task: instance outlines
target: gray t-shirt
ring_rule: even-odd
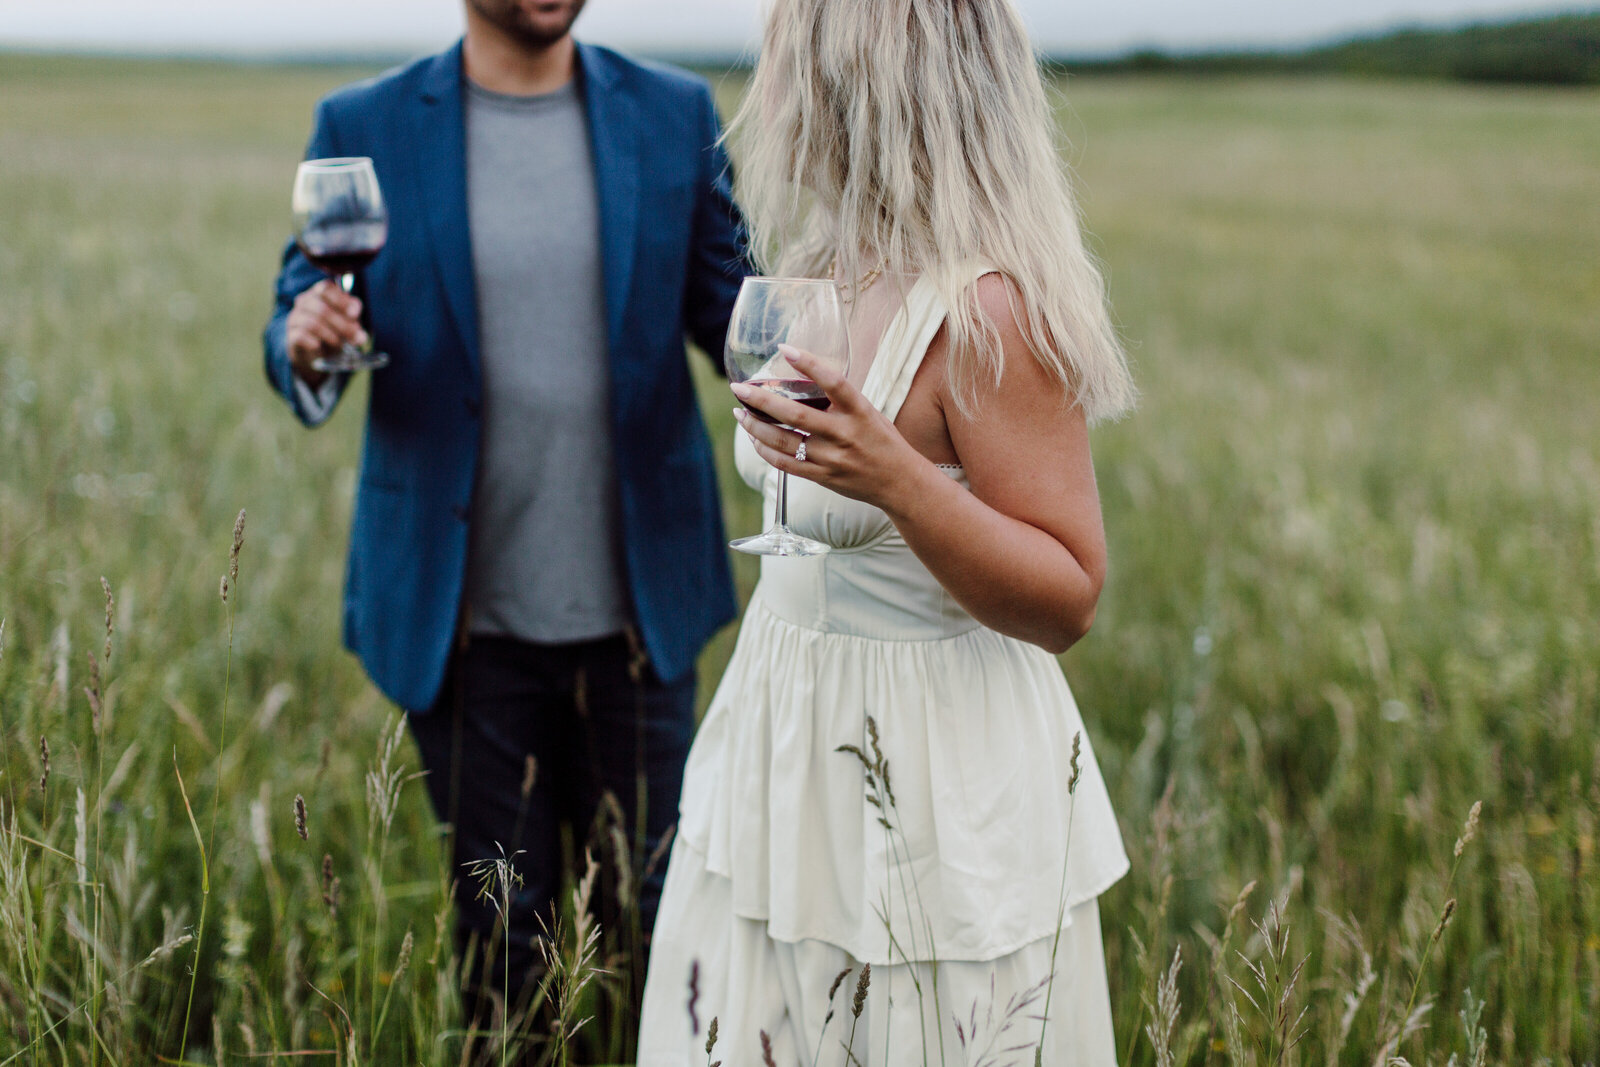
[[[548,94],[529,97],[504,96],[468,83],[466,97],[467,193],[478,307],[483,383],[481,456],[471,524],[466,591],[471,631],[552,643],[589,639],[621,632],[630,617],[621,549],[610,421],[610,387],[598,201],[583,103],[575,83]]]

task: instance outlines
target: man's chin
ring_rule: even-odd
[[[568,35],[584,4],[566,1],[555,3],[539,3],[519,8],[515,22],[516,36],[525,44],[537,47],[549,47]]]

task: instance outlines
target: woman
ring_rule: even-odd
[[[855,361],[847,380],[801,353],[792,360],[832,397],[826,413],[737,385],[736,395],[802,434],[740,414],[739,472],[772,503],[777,469],[791,473],[790,526],[836,548],[821,559],[765,558],[737,648],[692,749],[645,993],[639,1064],[761,1063],[764,1047],[777,1064],[1032,1062],[1039,1042],[1044,1064],[1112,1064],[1115,1055],[1096,898],[1128,869],[1116,822],[1078,712],[1054,657],[1088,631],[1105,572],[1105,548],[1086,425],[1130,406],[1133,392],[1094,265],[1084,250],[1035,59],[1010,0],[775,0],[756,72],[731,134],[742,149],[739,193],[767,273],[834,278],[849,306]],[[716,1017],[719,1043],[706,1057],[707,1026]]]

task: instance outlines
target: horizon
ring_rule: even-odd
[[[436,51],[460,35],[459,6],[439,0],[345,0],[335,13],[346,20],[319,25],[320,38],[311,38],[290,10],[297,5],[328,10],[319,0],[280,0],[281,16],[260,24],[215,19],[215,9],[206,4],[206,17],[199,16],[195,0],[143,0],[137,23],[118,23],[131,9],[121,0],[85,0],[68,12],[58,8],[18,10],[26,0],[0,0],[0,52],[138,59],[152,58],[279,63],[368,63],[400,60]],[[1276,15],[1251,19],[1249,11],[1234,12],[1234,30],[1215,17],[1202,19],[1204,31],[1194,25],[1194,12],[1175,0],[1139,0],[1121,9],[1127,17],[1090,16],[1044,0],[1017,0],[1040,53],[1051,60],[1104,60],[1152,50],[1171,55],[1298,52],[1412,30],[1444,32],[1476,25],[1497,25],[1600,12],[1600,4],[1550,3],[1546,0],[1503,0],[1487,4],[1470,0],[1363,0],[1346,6],[1347,18],[1312,17],[1279,0],[1251,0]],[[756,44],[755,0],[682,0],[681,9],[701,12],[664,23],[650,0],[596,0],[575,26],[579,39],[651,57],[723,65],[753,58]],[[380,7],[396,16],[387,39],[376,39],[361,14]],[[88,20],[83,14],[99,2],[107,18]],[[717,11],[726,17],[718,23],[703,16]],[[1164,24],[1163,32],[1143,28],[1153,21]]]

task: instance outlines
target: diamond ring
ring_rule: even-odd
[[[805,462],[807,457],[806,452],[807,444],[806,439],[802,438],[796,451],[794,457],[797,462]]]

